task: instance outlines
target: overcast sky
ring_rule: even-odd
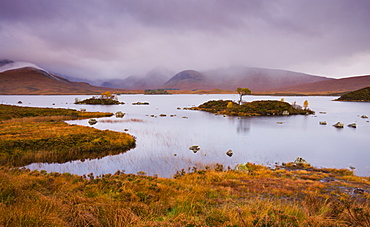
[[[157,67],[163,67],[178,72],[186,69],[205,70],[239,65],[291,70],[311,74],[338,78],[356,75],[370,75],[370,0],[177,0],[92,0],[86,1],[64,0],[57,1],[43,0],[0,0],[0,59],[8,59],[35,63],[46,70],[77,78],[98,79],[126,78],[131,75],[139,75]]]

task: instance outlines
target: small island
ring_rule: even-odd
[[[144,92],[145,95],[150,95],[165,94],[171,94],[166,91],[167,90],[161,89],[146,89]]]
[[[125,104],[124,102],[120,102],[115,94],[111,94],[109,91],[102,93],[101,96],[98,97],[94,96],[92,98],[86,99],[81,101],[76,98],[74,105],[75,104],[80,104],[99,105],[114,105]]]
[[[294,115],[303,115],[314,114],[314,111],[307,108],[309,102],[305,101],[304,108],[296,104],[292,105],[286,102],[281,101],[269,100],[247,102],[240,104],[230,100],[213,100],[199,105],[201,106],[189,108],[195,110],[199,110],[213,113],[234,116],[270,116],[277,115],[275,116],[283,115],[281,116]]]
[[[366,87],[355,91],[350,92],[343,95],[334,101],[347,101],[364,102],[370,102],[370,87]]]

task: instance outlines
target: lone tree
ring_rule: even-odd
[[[238,87],[236,91],[237,91],[240,97],[239,100],[239,105],[240,105],[242,101],[242,97],[246,95],[251,94],[251,90],[247,88],[242,88]]]

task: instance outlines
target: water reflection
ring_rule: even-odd
[[[241,134],[248,134],[250,130],[251,126],[251,118],[244,118],[246,117],[241,118],[237,118],[233,117],[234,121],[236,118],[237,124],[237,132]]]

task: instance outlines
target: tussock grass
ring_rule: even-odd
[[[344,191],[343,188],[362,188],[367,191],[370,186],[370,179],[352,175],[351,178],[338,172],[329,172],[319,169],[309,171],[278,169],[270,169],[266,167],[250,164],[250,171],[222,170],[218,167],[184,173],[175,179],[166,179],[141,175],[125,174],[119,171],[114,174],[108,174],[96,177],[91,174],[87,176],[80,176],[68,174],[50,173],[43,171],[30,171],[26,169],[13,169],[2,167],[0,173],[0,225],[9,226],[28,226],[32,225],[43,226],[370,226],[369,218],[370,212],[369,193],[358,194]],[[325,183],[318,180],[329,176],[334,177],[338,181]],[[303,179],[310,174],[314,175],[317,180]]]

